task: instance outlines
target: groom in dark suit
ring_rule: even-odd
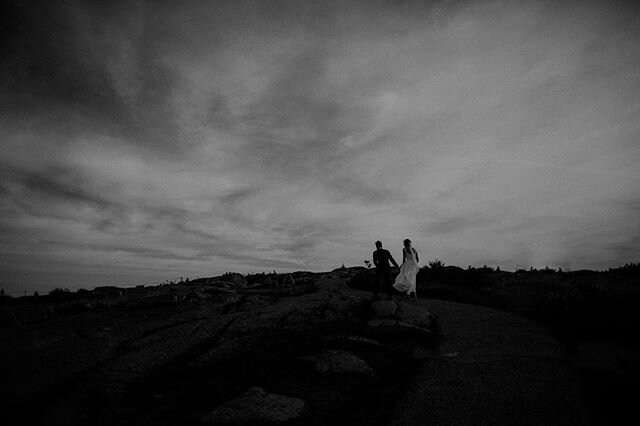
[[[389,299],[391,301],[393,290],[391,280],[391,268],[389,264],[389,260],[397,269],[399,266],[388,250],[382,248],[382,243],[376,240],[375,244],[377,249],[373,253],[373,262],[376,268],[376,280],[374,293],[374,297],[378,299],[378,294],[382,288],[387,291]]]

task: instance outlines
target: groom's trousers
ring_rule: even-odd
[[[376,271],[376,275],[374,291],[374,295],[377,297],[380,291],[384,291],[388,293],[389,299],[391,299],[393,290],[392,291],[391,273],[391,269],[387,269],[377,268]]]

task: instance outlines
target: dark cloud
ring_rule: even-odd
[[[211,124],[243,138],[248,142],[235,148],[241,161],[238,167],[255,167],[257,171],[266,170],[273,174],[282,174],[286,176],[297,176],[310,173],[309,166],[313,162],[313,170],[323,169],[325,164],[334,159],[343,139],[351,133],[362,131],[372,121],[371,112],[366,107],[350,105],[327,81],[328,54],[325,47],[310,47],[302,53],[291,55],[280,64],[273,78],[259,96],[234,115],[222,98],[214,97],[211,108]]]
[[[0,101],[14,120],[24,120],[29,117],[38,119],[39,123],[31,123],[48,129],[59,127],[73,135],[90,130],[98,133],[130,138],[157,150],[176,151],[177,128],[166,104],[176,77],[160,60],[162,39],[155,38],[161,23],[146,20],[137,7],[115,2],[108,7],[102,2],[75,2],[55,3],[43,2],[15,2],[6,7],[5,12],[10,24],[5,33],[2,49],[4,59],[0,67]]]
[[[79,185],[83,177],[69,170],[61,169],[49,169],[41,172],[28,172],[19,177],[18,181],[21,183],[26,193],[26,198],[36,197],[39,198],[57,199],[79,205],[83,204],[97,207],[104,210],[114,204],[96,194],[90,192]]]
[[[16,214],[30,215],[36,217],[68,218],[70,211],[85,207],[105,212],[109,211],[111,215],[117,214],[122,210],[123,206],[113,202],[86,188],[81,184],[87,182],[86,176],[67,168],[51,167],[41,171],[22,170],[11,166],[0,165],[0,171],[2,178],[1,188],[3,193],[3,205],[18,208]]]
[[[99,106],[112,105],[117,102],[117,97],[108,84],[108,77],[104,70],[94,64],[90,58],[96,53],[83,49],[79,44],[68,5],[55,4],[48,2],[14,2],[3,10],[9,24],[4,35],[3,51],[6,56],[2,67],[3,89],[15,95],[23,95],[27,98],[36,97],[38,101],[59,101],[63,103],[81,102],[86,105]]]
[[[339,121],[341,105],[338,100],[326,93],[326,78],[327,54],[323,48],[312,48],[287,60],[281,67],[281,75],[277,76],[257,100],[247,108],[246,114],[241,117],[243,122],[256,129],[256,134],[249,133],[250,136],[256,136],[260,139],[299,144],[303,144],[319,137],[331,137],[331,134],[325,136],[326,132],[340,131],[334,125]]]

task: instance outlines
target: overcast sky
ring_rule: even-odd
[[[424,261],[435,258],[460,266],[487,264],[513,270],[516,265],[600,269],[640,260],[640,16],[632,1],[540,1],[326,2],[322,1],[102,2],[17,2],[3,13],[9,24],[1,42],[0,89],[0,281],[8,291],[140,284],[233,271],[241,272],[310,270],[323,271],[345,265],[363,265],[378,238],[400,260],[402,239],[411,238]]]

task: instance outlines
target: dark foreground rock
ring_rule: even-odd
[[[405,395],[398,403],[389,424],[396,426],[435,425],[589,425],[581,394],[564,350],[542,327],[519,316],[488,308],[434,300],[418,302],[441,314],[442,340],[429,362],[423,364]]]
[[[368,376],[375,376],[375,371],[367,363],[356,355],[350,352],[341,350],[328,350],[321,353],[304,357],[304,360],[310,363],[316,372],[322,374],[354,374]]]
[[[59,310],[62,304],[45,307],[54,312],[46,321],[9,323],[0,336],[3,349],[1,364],[12,367],[4,377],[1,399],[3,412],[12,414],[11,424],[132,424],[146,425],[214,423],[219,424],[251,424],[274,423],[327,424],[343,419],[373,422],[388,415],[418,362],[397,349],[404,341],[396,336],[381,336],[375,340],[368,337],[369,322],[374,319],[371,293],[350,289],[345,284],[353,272],[346,268],[305,278],[287,287],[269,288],[248,287],[238,279],[230,285],[219,280],[202,280],[197,283],[90,293],[86,299],[68,302],[83,308]],[[410,342],[411,347],[433,349],[435,341],[429,334]],[[401,318],[392,316],[387,320],[398,322]]]
[[[254,285],[228,275],[229,281],[202,279],[190,284],[90,292],[81,300],[4,311],[5,324],[0,331],[1,361],[4,369],[0,408],[11,425],[41,424],[54,425],[124,425],[277,424],[300,425],[361,424],[381,425],[456,424],[581,424],[580,399],[565,364],[565,354],[543,330],[518,317],[490,309],[430,300],[414,301],[400,296],[391,301],[374,301],[371,292],[349,288],[346,284],[356,274],[352,268],[341,268],[328,273],[296,275],[286,286]]]
[[[264,389],[257,387],[252,387],[237,398],[220,406],[211,413],[203,417],[202,422],[206,424],[219,425],[239,425],[246,426],[270,424],[279,424],[302,417],[308,409],[307,404],[302,400],[281,395],[267,393]]]

